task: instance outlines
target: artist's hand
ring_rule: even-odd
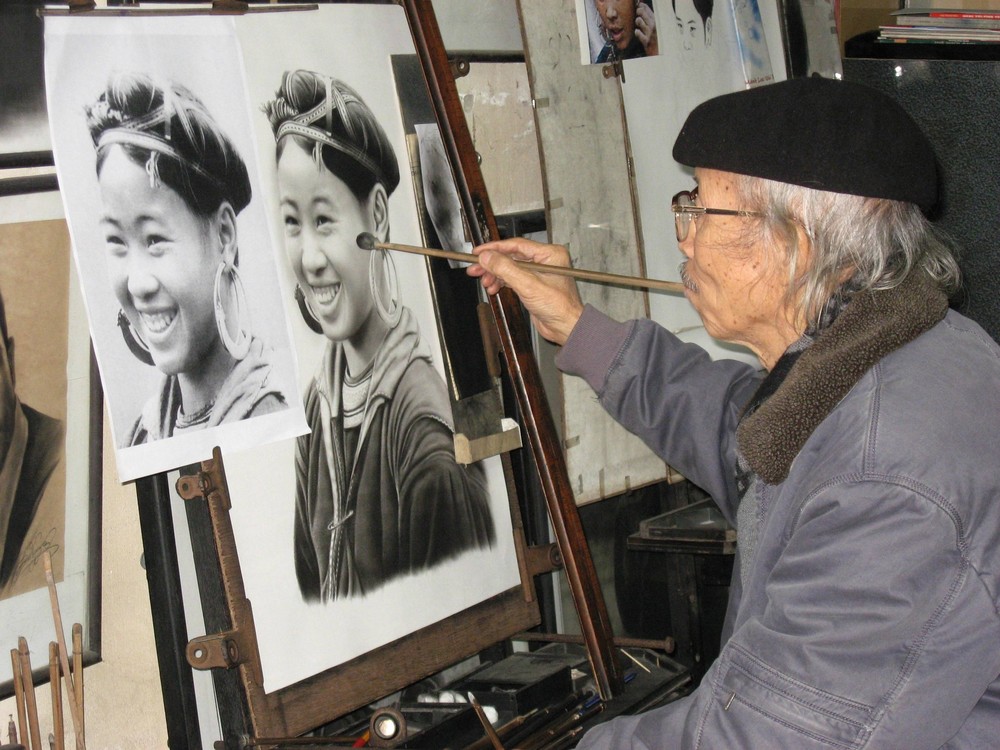
[[[644,2],[639,2],[636,10],[635,31],[635,35],[643,46],[647,56],[654,56],[658,54],[658,41],[655,20],[655,15],[652,7]]]
[[[484,244],[474,249],[474,253],[479,256],[479,263],[468,268],[467,274],[479,278],[484,289],[493,296],[504,286],[511,288],[518,296],[530,314],[533,323],[543,337],[558,345],[563,345],[584,310],[575,282],[569,277],[540,273],[520,266],[511,259],[523,260],[542,264],[570,267],[569,252],[563,246],[543,244],[522,238],[513,238]]]

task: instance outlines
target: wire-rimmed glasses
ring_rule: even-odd
[[[699,216],[707,214],[753,217],[759,217],[763,215],[758,212],[743,210],[711,208],[697,205],[698,195],[698,187],[690,191],[682,191],[673,196],[671,208],[674,214],[676,235],[678,242],[682,242],[687,238],[692,220]]]

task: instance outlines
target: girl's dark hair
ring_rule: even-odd
[[[398,163],[391,142],[372,112],[357,93],[341,81],[309,70],[286,71],[274,99],[265,103],[262,108],[267,115],[277,140],[276,151],[280,159],[287,138],[291,138],[308,153],[321,144],[321,160],[328,169],[346,184],[359,201],[366,199],[375,183],[381,183],[390,195],[400,180]],[[279,137],[282,126],[293,122],[302,124],[301,131],[311,131],[324,137],[324,142],[297,131]]]
[[[97,170],[99,174],[109,149],[108,144],[120,145],[133,162],[148,169],[153,163],[158,178],[181,196],[194,212],[202,216],[210,215],[225,201],[238,213],[249,204],[252,191],[245,163],[231,142],[199,99],[184,87],[172,83],[161,87],[141,73],[119,73],[112,76],[96,101],[86,108],[87,125],[97,152]],[[132,134],[148,136],[160,146],[152,148],[129,141]]]

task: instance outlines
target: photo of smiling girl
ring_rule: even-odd
[[[324,602],[366,595],[393,579],[434,567],[471,549],[490,548],[497,541],[485,473],[480,465],[462,466],[455,461],[450,400],[412,311],[399,301],[399,284],[391,256],[385,251],[360,249],[357,236],[367,231],[383,243],[390,238],[389,196],[400,182],[399,166],[391,141],[361,97],[343,81],[322,74],[299,70],[285,73],[275,97],[263,105],[276,139],[277,180],[286,251],[297,282],[296,299],[309,328],[327,339],[325,353],[304,397],[311,433],[298,439],[296,454],[295,568],[303,600]]]
[[[116,73],[86,113],[88,128],[96,150],[96,168],[103,211],[100,221],[111,284],[121,308],[117,320],[130,352],[162,373],[161,385],[144,406],[121,445],[132,446],[287,408],[285,395],[276,384],[265,345],[246,328],[247,302],[239,274],[239,247],[236,216],[252,199],[247,166],[196,96],[177,84],[157,85],[140,73]]]

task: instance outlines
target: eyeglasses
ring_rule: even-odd
[[[675,229],[678,242],[682,242],[687,238],[692,220],[699,216],[707,214],[725,215],[749,217],[759,217],[764,215],[758,212],[742,210],[710,208],[696,205],[698,198],[698,187],[693,190],[679,192],[673,197],[671,206],[675,219]]]

